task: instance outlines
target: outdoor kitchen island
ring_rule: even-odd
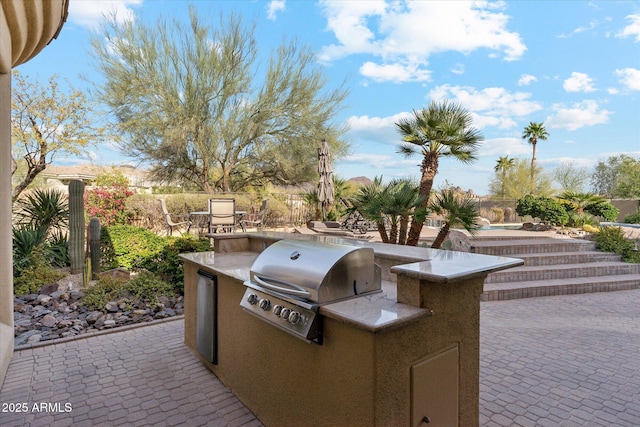
[[[485,277],[488,273],[521,265],[519,259],[366,242],[330,236],[313,236],[271,232],[214,235],[214,252],[181,254],[185,267],[185,342],[208,368],[267,426],[474,426],[479,424],[479,305]],[[249,310],[258,307],[273,318],[275,312],[296,327],[312,317],[302,307],[296,315],[285,313],[288,302],[276,303],[271,296],[251,289],[252,267],[264,250],[281,240],[286,244],[306,241],[317,254],[317,266],[322,264],[323,245],[333,250],[333,245],[345,254],[373,252],[382,292],[373,291],[319,304],[316,309],[320,340],[302,338],[257,316]],[[301,254],[294,250],[290,255],[291,260],[309,258],[302,243]]]

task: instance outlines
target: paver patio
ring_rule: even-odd
[[[614,292],[489,302],[481,303],[481,334],[480,425],[487,426],[640,426],[640,290]],[[183,321],[175,320],[51,345],[16,351],[0,394],[0,404],[27,402],[28,413],[0,413],[0,426],[144,426],[148,425],[167,426],[257,426],[262,425],[246,407],[203,366],[183,343]],[[56,412],[33,412],[33,403],[59,403]],[[65,403],[71,404],[71,411],[65,412]]]

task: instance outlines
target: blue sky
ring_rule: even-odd
[[[419,158],[406,159],[395,152],[400,139],[394,124],[398,119],[428,105],[431,100],[450,99],[461,103],[474,117],[474,125],[485,137],[477,161],[469,166],[447,159],[441,161],[435,187],[448,183],[485,195],[499,155],[530,160],[532,148],[520,135],[528,122],[543,122],[550,134],[549,140],[538,142],[537,163],[548,171],[569,160],[577,166],[591,169],[600,160],[623,153],[640,157],[640,1],[300,1],[191,1],[214,24],[220,12],[236,12],[255,22],[260,47],[265,56],[286,37],[312,46],[333,88],[344,82],[351,92],[339,119],[349,123],[350,155],[335,162],[334,169],[341,178],[383,176],[385,180],[398,177],[419,178]],[[120,19],[137,19],[151,24],[160,15],[187,19],[187,1],[135,0],[107,1],[71,0],[68,20],[59,36],[39,56],[17,69],[45,83],[53,73],[65,78],[76,88],[87,87],[81,73],[94,80],[89,39],[104,12],[115,9]],[[134,163],[123,154],[106,145],[96,148],[88,159],[58,159],[55,164],[90,161],[96,164]]]

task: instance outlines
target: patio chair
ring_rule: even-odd
[[[214,198],[209,200],[209,212],[210,216],[209,223],[209,233],[215,233],[218,229],[222,229],[225,232],[235,232],[236,224],[235,199],[218,199]]]
[[[263,199],[260,209],[257,213],[247,214],[240,222],[243,232],[248,226],[255,227],[259,230],[261,230],[263,225],[264,218],[267,209],[268,199]]]
[[[181,235],[180,227],[186,225],[187,227],[187,231],[188,233],[191,225],[191,221],[187,219],[187,220],[177,222],[173,220],[171,214],[167,211],[166,203],[164,199],[157,199],[160,203],[162,213],[165,220],[166,229],[169,236],[173,234],[173,228],[175,227]]]

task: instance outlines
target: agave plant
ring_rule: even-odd
[[[23,227],[44,229],[46,237],[54,230],[61,230],[67,227],[68,219],[68,205],[67,196],[61,191],[53,189],[36,189],[17,200],[14,207],[16,220],[19,225]]]
[[[13,229],[13,247],[14,275],[19,276],[21,271],[33,264],[45,262],[51,265],[63,266],[67,264],[66,247],[66,237],[63,231],[66,227],[68,222],[68,208],[67,197],[62,191],[51,189],[36,189],[17,200],[14,206],[16,225]],[[40,256],[37,260],[32,256],[36,251]]]

